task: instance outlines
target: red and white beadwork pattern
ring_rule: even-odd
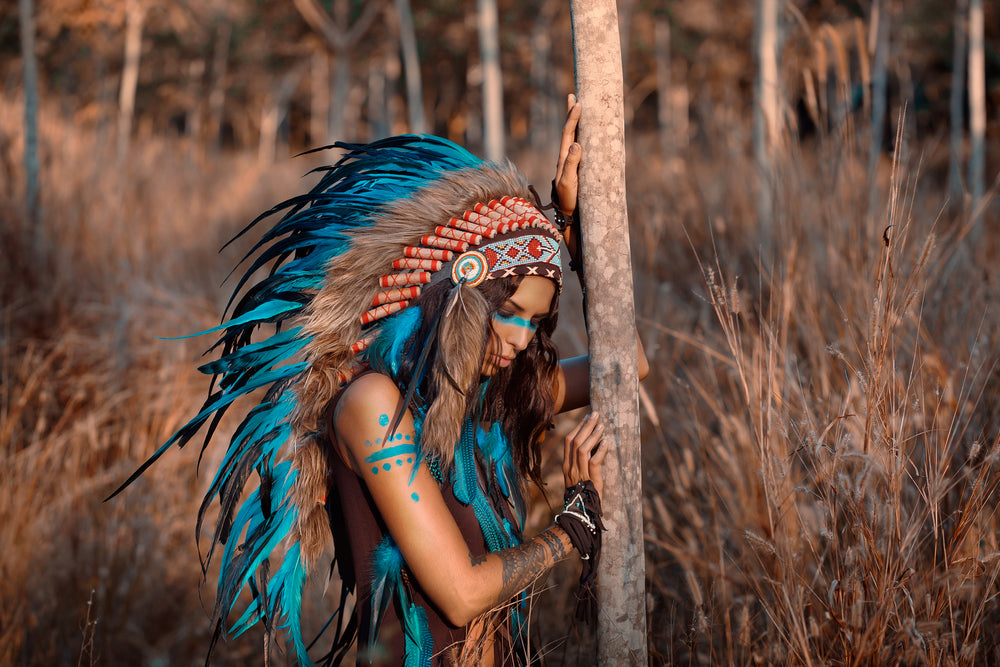
[[[459,253],[463,253],[452,267],[452,280],[457,283],[464,275],[468,285],[476,286],[486,279],[514,275],[539,275],[550,278],[561,284],[561,269],[559,247],[562,236],[558,229],[547,220],[534,205],[522,198],[508,196],[485,204],[477,204],[460,217],[451,218],[446,225],[437,226],[433,233],[421,237],[418,245],[404,247],[403,256],[392,262],[392,271],[379,279],[380,290],[372,300],[370,309],[361,316],[362,325],[366,325],[405,309],[420,293],[420,285],[429,283],[435,273]],[[358,354],[367,347],[370,337],[356,342],[351,352]],[[493,239],[519,231],[525,232],[508,238]],[[526,232],[535,229],[537,233]]]
[[[490,277],[505,277],[515,275],[538,275],[560,281],[561,275],[560,250],[558,241],[549,236],[538,234],[527,234],[505,238],[493,243],[480,246],[479,251],[487,258]]]

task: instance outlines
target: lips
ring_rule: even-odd
[[[497,360],[496,365],[502,368],[508,367],[512,362],[514,358],[510,358],[501,356],[496,357]]]

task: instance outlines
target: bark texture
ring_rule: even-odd
[[[624,116],[621,50],[615,0],[573,0],[571,4],[578,97],[584,109],[578,134],[584,156],[579,175],[579,207],[583,221],[582,238],[588,286],[587,307],[590,335],[591,403],[607,422],[605,445],[610,448],[606,463],[603,504],[607,529],[599,572],[598,660],[600,665],[646,665],[645,570],[643,547],[637,365],[637,355],[625,183]]]
[[[969,47],[968,76],[970,152],[968,182],[971,195],[971,222],[978,223],[982,217],[981,203],[984,192],[985,139],[986,131],[986,86],[984,44],[984,14],[982,0],[971,0],[969,7],[969,23],[968,27]],[[972,238],[979,238],[981,231],[977,226]]]
[[[487,159],[493,161],[501,160],[505,156],[502,80],[500,60],[499,25],[498,10],[496,0],[477,0],[477,13],[482,65],[483,89],[484,152]]]
[[[18,0],[24,84],[24,125],[25,129],[24,162],[26,181],[25,199],[28,218],[33,228],[32,237],[33,250],[39,246],[39,224],[40,216],[38,134],[37,126],[38,106],[38,81],[34,23],[34,9],[32,0]]]

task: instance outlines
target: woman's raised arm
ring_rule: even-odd
[[[385,443],[389,422],[395,414],[402,398],[394,383],[383,375],[371,374],[359,378],[347,388],[336,409],[334,423],[338,443],[347,460],[363,480],[410,570],[428,596],[454,625],[463,626],[484,612],[508,600],[569,554],[573,546],[563,529],[554,525],[516,548],[473,557],[426,463],[417,465],[418,446],[411,414],[406,409],[394,435]],[[568,445],[579,460],[593,461],[592,466],[579,466],[567,482],[590,479],[590,468],[603,462],[603,452],[598,452],[602,431],[596,427],[599,420],[580,428]]]

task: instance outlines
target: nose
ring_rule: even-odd
[[[519,353],[525,349],[530,342],[534,334],[533,329],[525,327],[507,325],[508,330],[505,338],[506,342],[513,347],[515,351]]]

